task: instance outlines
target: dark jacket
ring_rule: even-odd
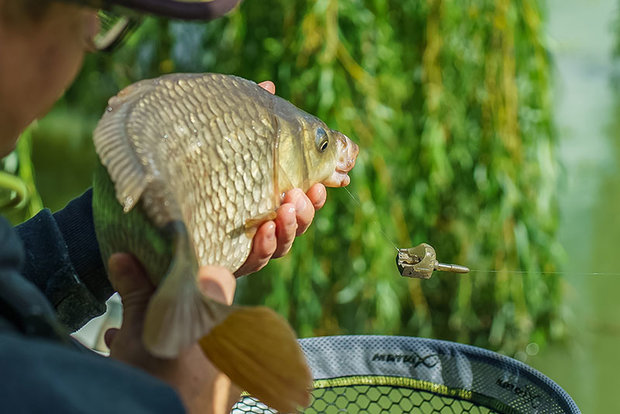
[[[0,217],[0,371],[3,381],[0,391],[0,411],[13,413],[58,412],[171,413],[184,412],[180,399],[171,387],[139,370],[97,354],[79,345],[67,334],[105,311],[105,302],[113,292],[106,276],[94,233],[91,204],[91,191],[67,204],[65,209],[53,214],[47,209],[14,229],[4,218]]]

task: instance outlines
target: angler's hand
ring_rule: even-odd
[[[152,356],[144,347],[142,341],[142,331],[148,303],[155,289],[139,262],[131,254],[117,253],[109,258],[109,278],[113,286],[120,294],[123,304],[123,319],[121,329],[109,329],[105,335],[105,340],[110,350],[110,357],[139,368],[171,385],[177,392],[190,413],[209,413],[213,414],[228,413],[240,396],[240,390],[233,385],[227,377],[216,369],[204,355],[197,344],[175,359],[162,359]],[[205,294],[218,301],[231,304],[233,299],[236,283],[232,274],[224,268],[210,266],[199,268],[199,285]]]
[[[278,208],[275,220],[263,223],[258,229],[254,237],[251,253],[245,263],[234,273],[237,277],[258,271],[264,267],[270,259],[280,257],[288,253],[296,236],[303,234],[311,224],[316,210],[320,209],[325,203],[327,194],[325,186],[321,184],[314,184],[305,195],[301,189],[290,190],[285,195],[282,205]],[[258,84],[270,93],[275,94],[275,85],[270,80]]]

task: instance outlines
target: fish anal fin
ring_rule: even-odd
[[[231,307],[216,302],[203,295],[194,282],[194,287],[190,285],[171,287],[164,280],[164,285],[155,293],[149,305],[144,326],[143,339],[146,348],[154,355],[161,358],[174,358],[197,342],[197,340],[207,333],[232,311]]]
[[[230,306],[221,304],[207,297],[199,290],[196,278],[198,270],[198,264],[184,224],[180,222],[174,222],[169,226],[173,233],[173,257],[167,273],[161,281],[147,308],[143,334],[143,340],[146,347],[153,355],[163,358],[173,358],[178,356],[181,352],[194,344],[225,318],[232,311]]]

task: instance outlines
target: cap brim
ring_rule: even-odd
[[[243,0],[187,0],[183,1],[173,0],[106,0],[104,4],[117,6],[151,14],[173,18],[188,20],[211,20],[220,17],[230,11]]]

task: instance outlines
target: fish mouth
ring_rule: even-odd
[[[350,178],[347,173],[343,172],[335,171],[325,182],[324,180],[323,184],[328,187],[342,187],[347,186],[350,182]]]
[[[347,186],[350,182],[350,178],[347,172],[351,171],[355,164],[357,156],[359,152],[359,146],[352,141],[347,137],[341,133],[337,140],[338,149],[337,152],[337,161],[335,170],[329,178],[322,183],[329,187],[342,187]]]

